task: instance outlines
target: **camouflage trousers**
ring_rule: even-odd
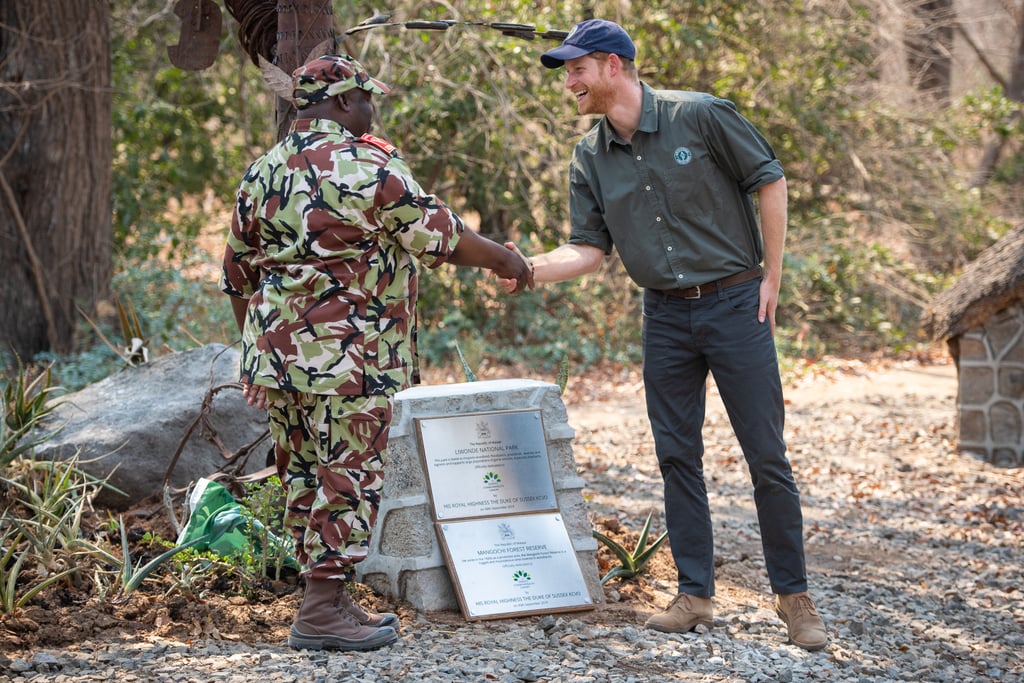
[[[296,557],[309,578],[354,580],[355,564],[365,559],[380,503],[389,427],[393,408],[390,396],[331,396],[267,390],[269,424],[279,470],[286,492],[285,528],[294,536]]]

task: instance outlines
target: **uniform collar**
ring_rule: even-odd
[[[642,91],[642,108],[641,115],[636,132],[653,133],[658,130],[658,113],[655,103],[655,97],[654,90],[647,84],[641,81]],[[609,149],[612,142],[625,146],[629,144],[620,136],[616,132],[608,120],[607,116],[603,116],[600,123],[605,150]]]
[[[290,132],[293,133],[316,132],[323,133],[339,133],[353,137],[351,133],[341,124],[330,119],[320,118],[297,118],[291,123]]]

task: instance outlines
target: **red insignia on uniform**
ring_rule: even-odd
[[[366,133],[359,138],[359,141],[369,144],[381,150],[390,156],[394,156],[397,152],[397,148],[385,140]]]

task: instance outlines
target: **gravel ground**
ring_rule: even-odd
[[[145,635],[79,643],[66,649],[0,653],[0,681],[296,681],[456,683],[703,681],[1024,681],[1024,607],[1020,594],[1024,477],[1021,470],[997,469],[955,451],[955,378],[951,366],[907,364],[878,369],[848,367],[841,373],[802,380],[790,389],[787,437],[803,497],[812,593],[831,633],[827,649],[813,654],[787,644],[782,623],[772,612],[745,470],[723,411],[712,400],[706,433],[706,471],[717,531],[719,584],[714,628],[679,636],[642,629],[645,614],[666,604],[672,596],[672,577],[664,572],[650,580],[650,610],[624,609],[613,586],[608,589],[609,605],[590,612],[466,623],[457,615],[415,615],[404,623],[401,641],[388,649],[358,654],[295,652],[280,642],[244,643],[221,640],[173,641]],[[570,422],[577,430],[576,459],[590,486],[589,498],[595,517],[617,517],[630,526],[660,503],[660,485],[637,382],[621,382],[610,400],[569,403]]]

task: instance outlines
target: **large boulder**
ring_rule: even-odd
[[[123,495],[105,488],[95,498],[96,505],[121,510],[160,491],[173,460],[174,466],[166,485],[179,490],[230,465],[225,453],[234,454],[248,444],[255,444],[243,466],[241,458],[227,468],[239,475],[252,474],[266,467],[271,443],[266,439],[267,421],[265,412],[247,405],[237,386],[239,354],[236,349],[217,344],[163,356],[149,363],[125,369],[79,391],[56,399],[61,403],[43,425],[46,430],[60,430],[36,448],[36,458],[54,460],[78,459],[77,467],[123,491]],[[204,399],[210,394],[209,409],[204,411]]]

